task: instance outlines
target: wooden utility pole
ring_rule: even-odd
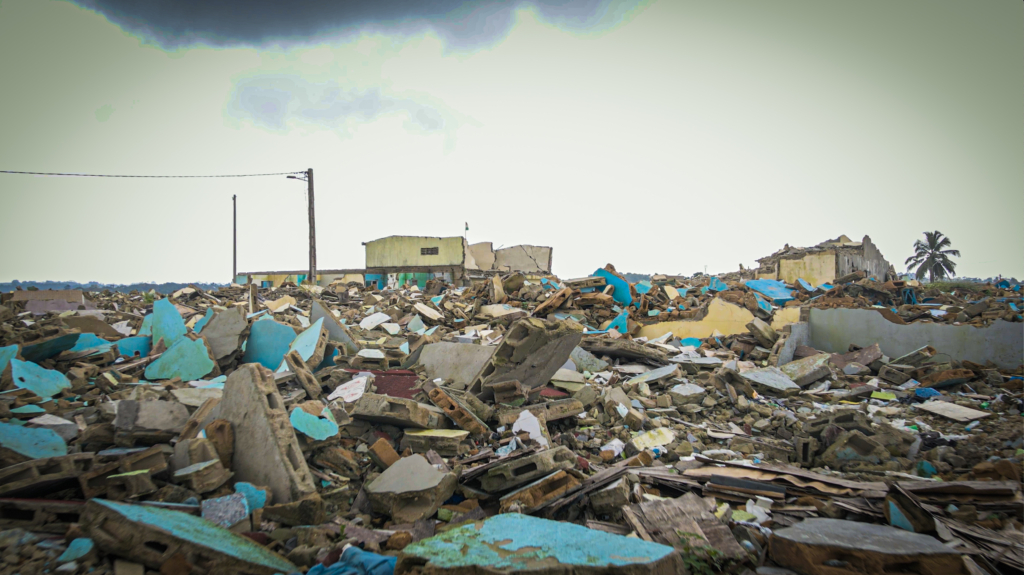
[[[314,191],[313,168],[307,169],[308,199],[309,223],[309,275],[308,280],[312,285],[316,285],[316,251],[315,228]]]
[[[233,198],[233,270],[231,283],[235,283],[237,279],[237,195],[233,195],[232,200]]]

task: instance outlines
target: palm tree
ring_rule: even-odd
[[[915,254],[906,260],[908,272],[916,268],[915,276],[920,281],[926,272],[930,282],[949,276],[954,276],[956,264],[950,260],[950,256],[960,257],[960,251],[951,249],[942,249],[951,247],[951,240],[938,231],[924,233],[926,239],[925,243],[917,239],[914,244]]]

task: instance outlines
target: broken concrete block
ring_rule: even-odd
[[[938,351],[933,347],[929,346],[925,346],[900,357],[893,359],[889,364],[906,365],[914,367],[919,367],[926,361],[934,356]]]
[[[763,347],[771,349],[779,337],[779,336],[771,326],[762,320],[755,317],[752,321],[745,326],[750,333],[754,336]]]
[[[62,391],[71,387],[71,383],[64,374],[58,371],[46,369],[30,361],[23,361],[16,359],[9,359],[11,377],[15,387],[30,391],[41,399],[46,399],[59,395]]]
[[[218,488],[234,475],[223,467],[219,459],[213,459],[208,461],[194,464],[177,470],[173,475],[174,481],[184,484],[190,489],[198,493],[206,493]]]
[[[519,414],[525,409],[547,422],[575,416],[585,411],[582,402],[573,398],[552,401],[540,404],[509,408],[504,408],[497,413],[496,418],[501,425],[511,425],[519,418]]]
[[[5,467],[33,459],[38,459],[62,456],[68,453],[66,443],[57,433],[50,429],[36,428],[29,428],[18,425],[4,423],[0,422],[0,467]]]
[[[878,373],[879,378],[896,385],[900,385],[910,380],[911,376],[908,371],[914,369],[910,366],[902,366],[907,369],[901,369],[896,365],[891,363],[881,367]]]
[[[405,430],[400,446],[401,450],[410,449],[415,453],[423,454],[432,450],[444,457],[454,457],[468,451],[469,447],[464,444],[465,439],[470,435],[468,431],[460,430],[410,430]]]
[[[302,498],[292,502],[265,506],[262,513],[264,519],[294,526],[305,525],[320,525],[326,520],[323,500],[318,493],[312,493]]]
[[[589,494],[591,508],[594,513],[599,516],[607,515],[615,519],[619,519],[621,515],[621,508],[629,504],[631,490],[629,482],[623,477],[613,482],[609,485]]]
[[[441,534],[413,543],[404,548],[395,566],[395,575],[417,572],[432,573],[468,573],[483,572],[495,574],[515,573],[521,574],[561,572],[582,575],[613,573],[627,575],[670,575],[687,572],[680,555],[668,546],[591,529],[570,523],[553,521],[516,513],[506,513],[450,529]]]
[[[578,371],[595,373],[603,371],[608,368],[609,364],[587,351],[580,347],[575,347],[569,356],[573,361]]]
[[[323,301],[313,298],[313,301],[310,314],[310,319],[313,323],[322,318],[324,319],[323,326],[327,330],[329,341],[337,345],[344,350],[344,355],[353,355],[359,352],[360,347],[352,336],[347,327],[338,320]]]
[[[86,498],[93,498],[102,496],[107,492],[109,476],[140,470],[147,470],[152,474],[156,474],[168,468],[166,458],[162,446],[154,446],[149,448],[120,448],[110,449],[97,453],[91,468],[79,476],[79,483]]]
[[[845,375],[853,376],[860,375],[868,375],[872,372],[870,368],[857,362],[848,362],[842,369]]]
[[[546,385],[557,370],[564,365],[572,351],[582,340],[583,326],[577,322],[561,320],[547,321],[536,318],[524,318],[513,323],[491,357],[474,379],[470,391],[478,394],[485,392],[483,384],[508,380],[518,380],[525,388],[532,389]]]
[[[155,345],[162,339],[165,347],[169,350],[185,336],[188,330],[180,314],[175,306],[170,300],[165,298],[154,302],[151,327],[152,331],[152,340]]]
[[[435,468],[422,456],[417,454],[401,459],[385,471],[365,488],[371,504],[375,512],[387,514],[397,523],[411,523],[432,516],[437,510],[454,492],[457,480],[453,473],[442,473]]]
[[[198,517],[184,513],[155,507],[125,504],[97,499],[88,501],[81,519],[81,527],[102,551],[113,555],[128,558],[155,570],[179,553],[189,558],[191,563],[202,566],[211,573],[250,573],[254,575],[273,575],[277,573],[291,573],[297,569],[293,564],[249,539],[228,531]]]
[[[157,487],[153,480],[149,470],[138,470],[124,473],[112,475],[107,478],[107,498],[114,501],[119,501],[127,499],[133,499],[156,492]]]
[[[34,459],[11,465],[7,465],[0,470],[0,497],[39,497],[73,486],[79,476],[89,468],[93,460],[93,453],[79,453],[39,459]]]
[[[188,410],[182,403],[161,400],[151,401],[122,400],[117,403],[117,414],[114,422],[115,428],[122,431],[145,430],[166,431],[175,433],[180,432],[189,418]]]
[[[500,513],[510,512],[530,513],[546,503],[571,491],[580,486],[580,480],[566,471],[562,470],[551,474],[508,494],[500,499]]]
[[[223,388],[209,387],[203,388],[187,387],[189,388],[172,389],[171,393],[178,402],[184,405],[192,407],[199,407],[208,400],[213,399],[221,399],[223,392]]]
[[[286,503],[315,492],[315,486],[272,373],[261,365],[244,364],[229,376],[224,388],[224,397],[219,405],[221,418],[232,423],[235,438],[234,453],[231,467],[237,480],[270,487],[275,501]]]
[[[369,447],[367,453],[377,466],[383,470],[388,468],[400,459],[399,455],[385,438],[379,438],[373,445]]]
[[[314,376],[307,366],[300,354],[297,350],[292,350],[287,353],[284,358],[289,370],[294,374],[296,379],[300,385],[306,392],[307,396],[311,399],[316,399],[320,397],[322,392],[320,381]]]
[[[497,403],[516,406],[521,405],[528,400],[527,390],[524,389],[520,382],[512,380],[485,384],[484,388],[489,388],[494,397],[494,402]]]
[[[488,470],[480,479],[482,489],[490,493],[496,493],[508,490],[554,472],[574,468],[576,461],[576,455],[565,446],[560,446],[555,448],[516,458]]]
[[[171,379],[177,377],[185,381],[191,381],[200,379],[213,371],[216,365],[203,339],[192,340],[188,338],[181,338],[158,358],[147,366],[145,372],[146,379],[155,380]]]
[[[830,358],[829,354],[818,354],[812,356],[793,361],[780,367],[781,371],[791,379],[797,385],[801,387],[805,387],[831,374],[831,370],[829,366]]]
[[[881,575],[897,572],[910,572],[926,575],[966,574],[959,552],[930,536],[913,533],[887,526],[825,518],[809,518],[793,526],[775,530],[771,538],[769,546],[772,560],[779,565],[806,575],[835,575],[845,573],[861,573],[869,575]]]
[[[444,411],[446,415],[460,427],[478,437],[485,437],[490,434],[490,430],[486,424],[478,418],[456,398],[440,387],[429,390],[428,397],[436,406]]]
[[[323,317],[314,322],[291,342],[289,346],[288,352],[297,352],[310,370],[315,369],[323,360],[329,337],[327,330],[323,326]]]
[[[800,388],[783,372],[779,368],[772,366],[772,367],[752,369],[740,373],[739,376],[753,386],[756,391],[766,393],[770,395],[778,395],[785,396],[792,395],[800,391]]]
[[[26,423],[26,427],[49,429],[55,432],[66,442],[70,441],[78,435],[79,432],[78,425],[61,417],[49,414],[45,414],[31,419]]]
[[[405,428],[411,427],[418,428],[441,429],[447,427],[447,420],[440,410],[434,411],[426,406],[410,399],[399,398],[375,394],[366,393],[356,401],[351,414],[353,418]]]
[[[877,465],[889,460],[891,456],[884,446],[859,431],[854,430],[843,433],[829,446],[821,456],[822,461],[831,468],[841,469],[849,465],[857,463],[867,463]]]
[[[201,329],[202,335],[209,345],[214,360],[219,360],[233,354],[239,350],[249,329],[249,325],[244,309],[240,306],[234,306],[227,309],[217,311]]]
[[[437,379],[449,380],[456,384],[468,386],[472,384],[474,378],[482,369],[494,353],[496,347],[473,344],[466,344],[447,342],[438,342],[423,346],[418,363],[424,367],[427,377],[432,380]]]
[[[690,404],[699,404],[707,396],[707,392],[704,387],[690,383],[683,383],[675,386],[669,389],[668,394],[672,401],[672,405],[680,406]]]

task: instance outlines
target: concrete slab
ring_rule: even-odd
[[[339,321],[333,314],[325,303],[318,299],[314,298],[312,305],[310,316],[311,321],[315,322],[320,319],[324,320],[323,325],[327,332],[330,341],[340,346],[345,351],[345,355],[353,355],[357,353],[360,348],[346,326]]]
[[[201,331],[209,346],[215,360],[219,360],[239,351],[249,326],[244,309],[240,306],[234,306],[227,309],[218,311],[206,322]],[[200,331],[196,328],[196,334]],[[197,328],[201,327],[197,324]]]
[[[365,393],[354,405],[351,415],[353,418],[405,428],[411,427],[415,428],[442,429],[448,427],[447,420],[443,412],[430,408],[413,400],[386,396],[377,394]]]
[[[785,364],[780,367],[781,371],[792,380],[797,385],[801,387],[805,387],[831,374],[831,370],[829,366],[830,358],[829,354],[819,354],[811,356]]]
[[[148,380],[155,380],[172,379],[179,376],[183,381],[190,381],[199,379],[213,371],[216,366],[214,360],[210,357],[211,353],[203,339],[192,340],[188,338],[182,338],[146,367],[145,376]]]
[[[22,462],[31,459],[37,459],[67,455],[67,446],[64,440],[52,430],[39,428],[28,428],[20,425],[10,424],[0,422],[0,461],[4,466]]]
[[[188,330],[178,310],[170,300],[166,298],[155,302],[153,307],[152,334],[154,342],[159,342],[162,338],[168,349],[185,336]]]
[[[286,409],[271,372],[258,364],[247,364],[240,367],[228,377],[219,407],[219,417],[230,422],[233,426],[235,439],[232,467],[236,480],[270,487],[275,502],[286,503],[299,499],[316,491],[312,476],[304,458]]]
[[[414,455],[401,459],[393,464],[365,488],[374,511],[388,515],[397,523],[411,523],[432,516],[437,510],[454,492],[457,481],[454,473],[441,473],[421,455]]]
[[[768,367],[749,370],[739,373],[740,377],[747,381],[759,392],[763,392],[773,395],[780,395],[785,396],[794,394],[800,391],[801,388],[792,381],[786,374],[776,367]]]
[[[15,359],[11,359],[10,362],[12,379],[15,387],[28,390],[40,398],[47,399],[60,394],[64,389],[70,389],[71,384],[65,375],[58,371],[46,369],[32,362]]]
[[[858,574],[879,575],[899,572],[931,575],[966,574],[959,552],[944,545],[938,540],[930,536],[912,533],[888,526],[824,518],[809,518],[793,526],[776,530],[771,538],[769,546],[772,560],[782,566],[806,575],[827,575]]]
[[[223,573],[249,573],[255,575],[270,575],[295,572],[297,568],[279,555],[268,550],[247,538],[233,533],[199,517],[180,512],[155,507],[117,503],[98,499],[88,501],[81,519],[81,527],[103,552],[138,562],[154,570],[159,570],[161,566],[178,553],[185,554],[193,564],[202,565],[210,572]]]
[[[526,389],[534,389],[548,384],[555,372],[565,364],[574,348],[578,346],[582,338],[583,326],[575,322],[564,320],[547,321],[536,318],[525,318],[516,321],[511,325],[492,356],[473,380],[470,391],[479,394],[487,391],[482,384],[517,379]]]
[[[455,382],[454,383],[468,386],[472,383],[473,379],[481,370],[494,353],[496,347],[471,344],[465,344],[446,342],[438,342],[424,346],[419,358],[419,364],[423,366],[429,379],[434,379],[438,378]]]
[[[515,513],[507,513],[458,527],[407,546],[399,557],[394,575],[421,572],[467,575],[478,573],[562,573],[578,575],[616,573],[627,575],[667,575],[687,572],[680,557],[671,547],[591,529],[570,523],[553,521]]]

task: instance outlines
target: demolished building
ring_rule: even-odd
[[[1024,571],[1024,314],[1020,284],[998,284],[948,290],[880,277],[866,268],[816,284],[802,274],[791,280],[768,275],[767,264],[836,259],[856,252],[847,240],[766,261],[763,276],[664,276],[631,283],[609,263],[586,277],[561,280],[544,270],[517,270],[497,251],[463,242],[402,241],[402,254],[373,252],[375,267],[396,281],[265,285],[256,277],[212,292],[189,286],[162,299],[155,293],[14,292],[0,296],[0,573],[997,573]],[[430,273],[430,290],[398,280],[401,273]],[[436,256],[442,265],[431,271],[407,271]]]

